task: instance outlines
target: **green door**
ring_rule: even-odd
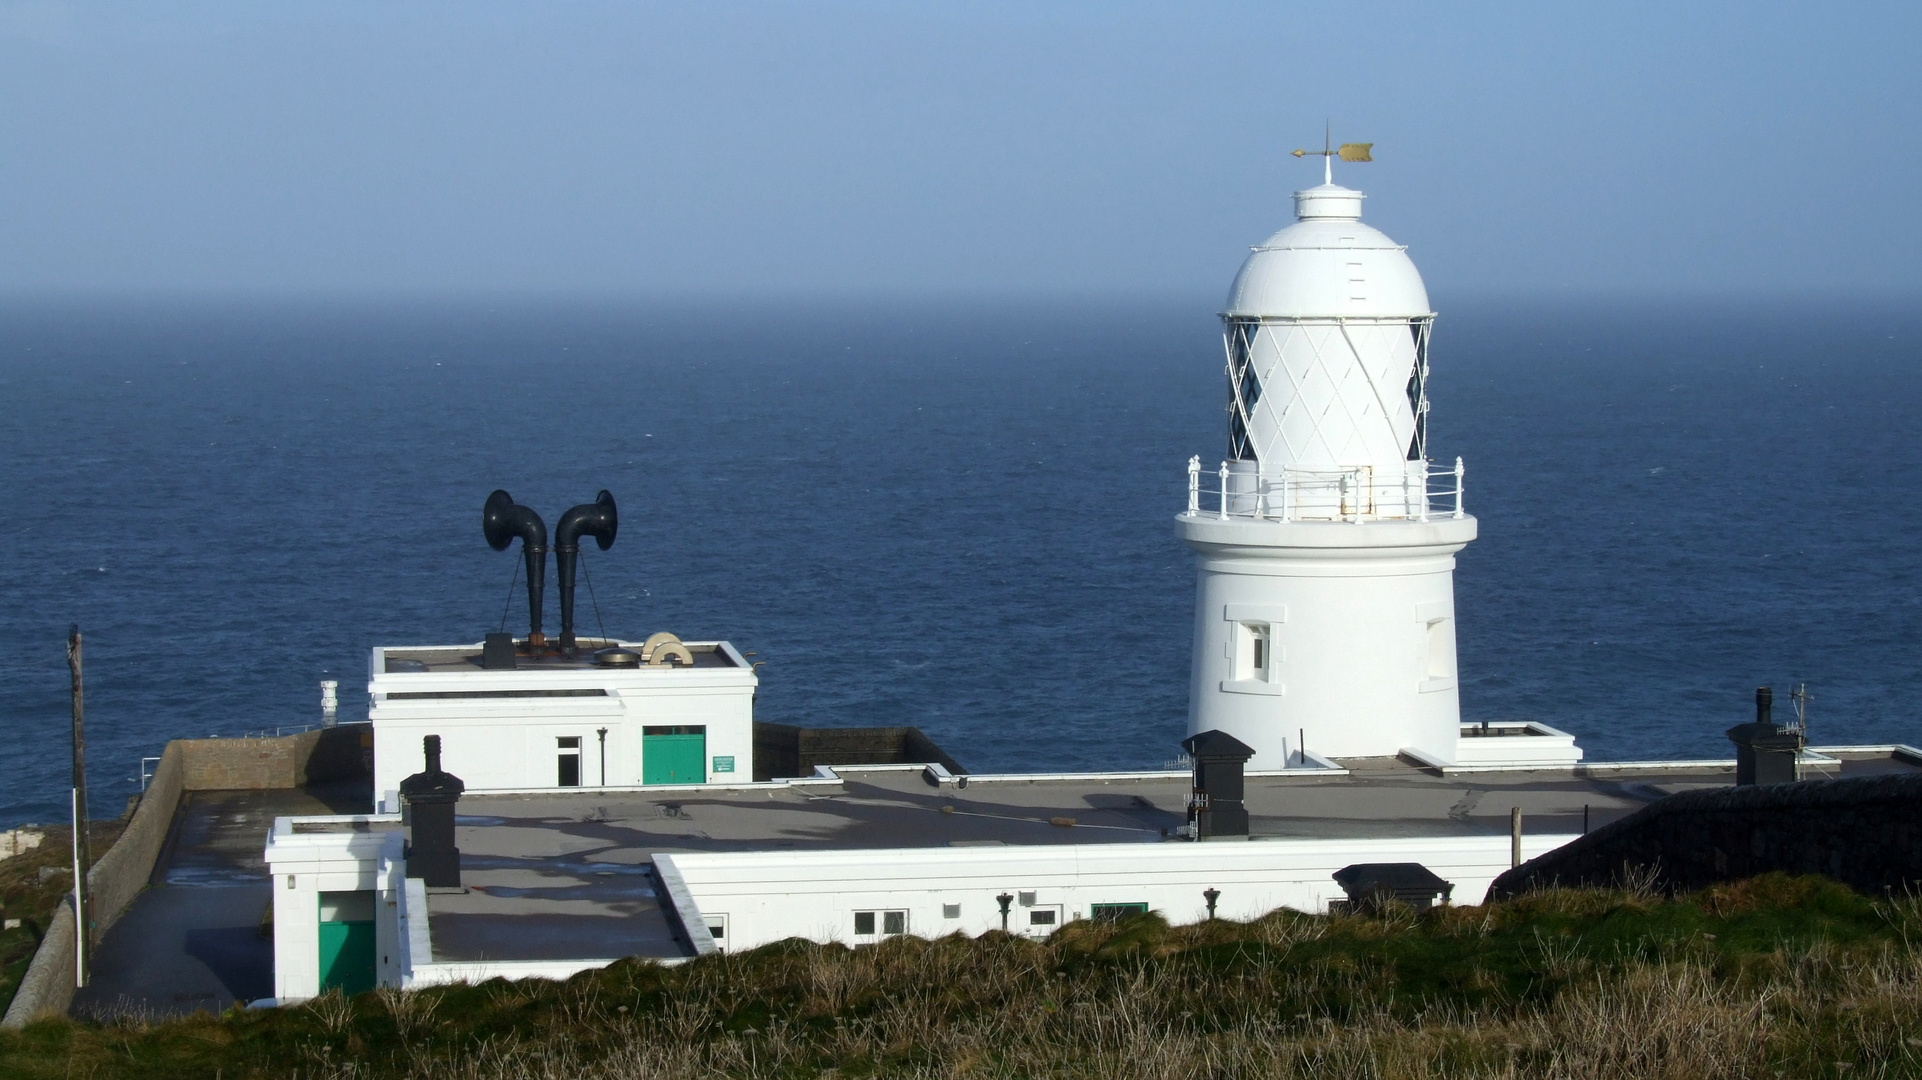
[[[678,784],[705,783],[707,779],[705,756],[705,726],[647,726],[643,728],[643,784]]]
[[[322,921],[319,927],[319,962],[322,992],[337,987],[348,996],[373,990],[376,980],[376,937],[374,921]]]

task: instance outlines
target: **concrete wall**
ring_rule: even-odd
[[[279,738],[174,740],[167,745],[156,770],[120,838],[89,870],[87,879],[93,896],[93,925],[90,940],[97,943],[149,881],[172,826],[181,795],[186,791],[286,788],[365,775],[362,737],[370,735],[365,724],[307,732]],[[74,995],[75,931],[70,894],[50,925],[0,1026],[13,1029],[42,1016],[64,1014]]]
[[[1661,888],[1675,892],[1775,871],[1824,875],[1868,893],[1922,883],[1922,775],[1913,773],[1685,792],[1657,801],[1566,846],[1501,875],[1490,887],[1491,899],[1512,896],[1540,886],[1606,887],[1620,883],[1627,872],[1652,875]]]

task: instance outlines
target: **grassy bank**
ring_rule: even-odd
[[[1112,925],[1073,923],[1042,944],[992,933],[980,939],[896,940],[857,950],[792,942],[669,968],[633,961],[562,984],[491,984],[319,1000],[303,1006],[155,1024],[133,1016],[99,1026],[52,1020],[0,1038],[0,1072],[19,1077],[587,1078],[852,1076],[1185,1078],[1258,1076],[1423,1077],[1922,1077],[1922,901],[1873,901],[1821,880],[1771,877],[1670,900],[1624,892],[1548,892],[1497,905],[1329,918],[1277,912],[1258,921],[1171,928],[1150,914]]]

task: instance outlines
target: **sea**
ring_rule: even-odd
[[[70,716],[67,627],[83,631],[88,775],[94,816],[115,816],[168,739],[294,730],[320,721],[320,680],[341,681],[341,720],[363,718],[370,646],[465,642],[526,623],[515,563],[482,542],[480,506],[499,487],[549,519],[609,488],[621,506],[618,543],[586,554],[582,632],[729,639],[760,663],[759,719],[813,726],[917,725],[972,771],[1127,769],[1168,765],[1184,732],[1195,569],[1175,531],[1189,455],[1224,456],[1226,381],[1214,306],[1207,297],[1134,299],[307,302],[11,302],[0,312],[0,824],[59,821],[68,813]],[[1481,523],[1456,572],[1461,705],[1466,720],[1537,719],[1575,733],[1591,760],[1728,757],[1724,728],[1751,718],[1755,687],[1806,687],[1811,739],[1825,745],[1922,741],[1922,304],[1803,300],[1588,301],[1441,297],[1432,353],[1432,455],[1466,460],[1466,507]]]

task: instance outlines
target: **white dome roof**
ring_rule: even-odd
[[[1251,317],[1413,317],[1432,313],[1421,277],[1403,249],[1379,231],[1360,222],[1362,193],[1330,183],[1295,193],[1298,220],[1255,247],[1242,266],[1230,290],[1225,315]]]

